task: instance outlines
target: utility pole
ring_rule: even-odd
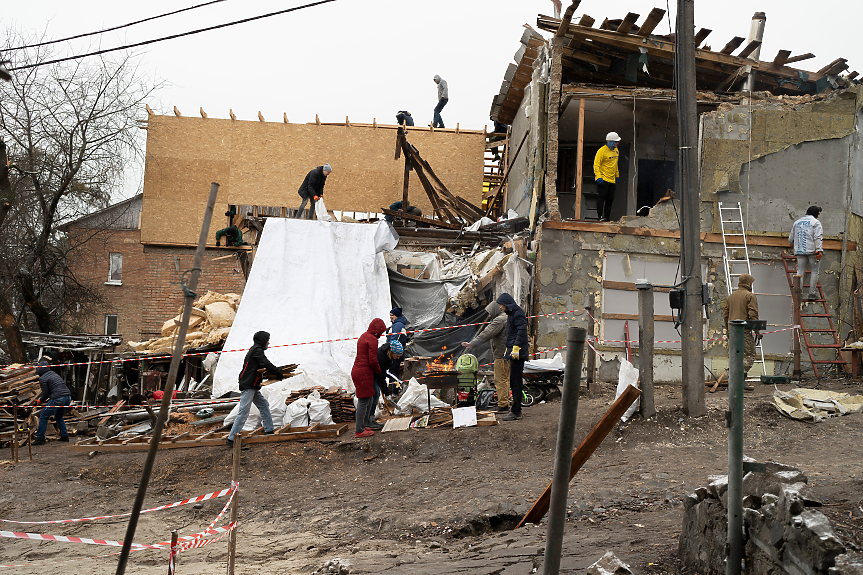
[[[700,191],[698,167],[698,123],[696,93],[696,78],[694,32],[694,0],[678,0],[678,6],[674,64],[677,93],[676,103],[679,129],[679,171],[683,210],[681,225],[682,280],[684,284],[685,298],[683,305],[682,338],[682,404],[685,413],[691,417],[706,414],[703,339],[701,257],[700,234]]]

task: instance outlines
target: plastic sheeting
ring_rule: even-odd
[[[409,323],[408,330],[425,329],[438,326],[444,319],[449,299],[455,295],[467,281],[469,277],[465,276],[448,280],[435,281],[414,279],[389,269],[389,284],[393,305],[401,308]]]
[[[454,363],[461,355],[467,351],[465,347],[461,346],[461,342],[470,342],[483,326],[468,326],[436,331],[423,332],[414,336],[406,352],[407,357],[414,356],[435,357],[442,356],[444,360],[452,359]],[[481,311],[469,317],[461,318],[449,313],[445,313],[443,319],[433,327],[445,327],[487,322],[490,316],[482,309]],[[494,362],[489,342],[484,342],[478,346],[470,348],[469,352],[475,356],[481,365]]]
[[[429,273],[429,280],[440,280],[441,264],[440,259],[436,253],[422,252],[412,252],[397,250],[393,250],[385,254],[387,265],[390,269],[397,272],[399,264],[406,265],[415,265],[418,263],[424,266],[422,271]]]
[[[376,225],[272,218],[265,226],[246,288],[224,349],[249,349],[254,333],[262,330],[271,333],[270,346],[334,339],[359,337],[375,317],[386,319],[391,308],[389,284],[383,252],[394,248],[399,238],[388,223],[380,222]],[[350,372],[356,352],[356,340],[270,348],[266,355],[276,365],[298,363],[301,374],[282,383],[290,389],[298,389],[312,385],[330,386],[337,385],[353,391]],[[216,369],[213,388],[214,398],[238,389],[238,377],[246,351],[223,353]]]

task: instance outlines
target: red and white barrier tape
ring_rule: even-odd
[[[233,486],[226,489],[191,498],[165,505],[144,510],[140,512],[142,514],[176,507],[222,497],[234,491]],[[4,519],[0,519],[0,522],[20,524],[52,524],[69,523],[91,521],[116,518],[130,516],[132,512],[120,514],[69,519],[44,521],[20,521]]]
[[[0,530],[0,537],[22,539],[54,541],[63,542],[122,547],[124,542],[97,539],[22,532],[4,531]],[[225,506],[213,521],[202,531],[191,535],[178,538],[178,541],[194,542],[210,534],[224,533],[231,530],[235,524],[230,524],[225,527],[215,527],[229,507],[238,489],[238,483],[234,482],[229,490],[231,495]],[[134,550],[153,549],[164,549],[171,546],[171,540],[152,544],[142,544],[132,543],[130,547]]]
[[[107,360],[50,364],[44,367],[60,367],[118,363],[134,361],[161,359],[170,359],[172,354],[142,357],[119,358]],[[269,349],[326,343],[358,340],[360,336],[294,343],[271,345]],[[475,323],[407,331],[406,333],[421,333],[484,325],[489,322]],[[236,349],[207,352],[184,353],[181,357],[189,357],[205,355],[212,353],[216,354],[246,352],[249,348]],[[527,316],[528,319],[586,312],[585,308],[531,316]],[[21,367],[1,366],[0,371],[20,368]]]

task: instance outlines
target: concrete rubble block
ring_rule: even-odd
[[[708,489],[712,497],[719,500],[728,488],[728,478],[726,474],[721,476],[709,476],[710,482],[708,486]]]
[[[587,569],[586,573],[589,575],[632,575],[633,572],[628,565],[615,556],[613,552],[609,551],[601,558]]]
[[[827,517],[817,511],[805,510],[786,527],[786,557],[798,565],[803,564],[811,566],[815,573],[826,573],[830,567],[834,566],[836,557],[846,552],[845,548],[834,533]]]
[[[863,562],[851,555],[847,554],[836,556],[835,565],[829,569],[828,574],[831,575],[863,575]]]
[[[697,504],[685,509],[683,523],[679,540],[678,554],[683,565],[693,572],[703,575],[722,575],[725,571],[724,564],[727,529],[726,511],[716,499],[705,499]]]
[[[779,513],[778,519],[786,523],[790,523],[794,516],[800,515],[806,507],[817,507],[821,505],[820,501],[813,493],[811,488],[806,483],[796,483],[788,485],[781,485],[779,490],[777,506]]]
[[[99,439],[104,440],[108,439],[117,435],[118,433],[117,431],[112,429],[105,425],[100,425],[97,429],[96,435]]]
[[[75,426],[75,429],[76,433],[84,433],[88,431],[89,429],[89,422],[87,421],[78,421]]]
[[[742,489],[744,495],[748,495],[761,496],[767,493],[775,495],[779,495],[779,485],[783,484],[808,483],[808,478],[805,473],[799,470],[791,468],[787,469],[778,469],[779,464],[772,463],[768,463],[767,472],[749,472],[744,475]],[[775,468],[775,472],[770,470]]]

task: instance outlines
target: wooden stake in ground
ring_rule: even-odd
[[[175,549],[177,544],[178,538],[178,531],[174,529],[171,533],[171,545],[170,549],[169,558],[168,575],[174,575],[175,569],[175,562],[176,558]]]
[[[16,465],[18,462],[18,427],[17,408],[17,404],[13,408],[14,428],[13,432],[12,453],[13,461]]]
[[[210,226],[220,184],[212,183],[192,268],[186,271],[181,278],[184,300],[182,316],[170,365],[168,378],[158,416],[142,471],[141,477],[132,510],[119,559],[116,575],[124,575],[136,529],[164,426],[167,420],[172,396],[182,355],[193,304],[197,296],[195,292],[201,272]]]
[[[238,518],[238,485],[240,469],[240,463],[242,440],[242,431],[235,436],[233,450],[232,486],[235,490],[233,496],[231,512],[231,523],[236,523]],[[237,528],[236,525],[229,535],[229,543],[227,573],[229,575],[234,575],[236,547]]]
[[[640,395],[641,391],[631,385],[615,400],[608,411],[588,434],[572,455],[570,470],[570,481],[598,447],[630,406]],[[526,523],[538,524],[547,512],[549,508],[552,484],[550,482],[541,495],[517,525],[516,529],[521,527]]]

